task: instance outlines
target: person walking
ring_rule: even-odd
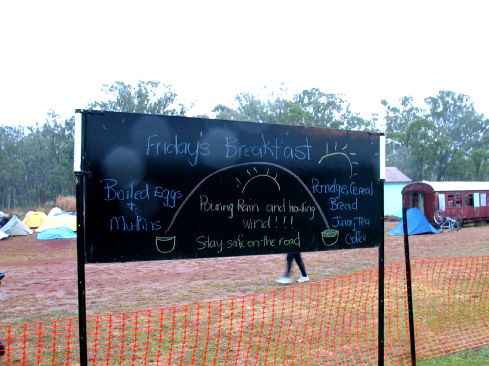
[[[300,283],[306,282],[310,281],[303,261],[300,252],[291,252],[287,253],[286,260],[286,270],[283,276],[277,279],[276,282],[282,284],[289,284],[293,282],[290,276],[291,269],[294,259],[300,269],[301,275],[296,281]]]

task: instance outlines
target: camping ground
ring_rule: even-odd
[[[165,261],[92,264],[86,264],[86,288],[87,314],[91,315],[156,308],[171,305],[186,304],[262,292],[278,288],[275,279],[282,274],[285,264],[285,255],[273,255]],[[0,313],[0,322],[4,324],[33,322],[77,317],[78,304],[76,248],[76,239],[37,240],[35,235],[11,237],[0,241],[0,272],[7,274],[0,287],[0,299],[2,306]],[[465,227],[458,232],[446,232],[442,234],[410,236],[410,258],[489,256],[489,226]],[[377,266],[378,260],[378,248],[303,253],[303,257],[312,281],[330,278],[360,270]],[[385,235],[386,264],[404,258],[403,237]],[[396,223],[386,223],[385,231],[390,230]],[[293,274],[297,276],[297,268],[293,266]]]

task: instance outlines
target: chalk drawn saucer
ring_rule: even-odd
[[[175,244],[176,240],[175,236],[171,236],[173,237],[155,237],[156,241],[156,248],[159,252],[164,254],[171,253],[175,248]]]
[[[336,244],[338,240],[339,236],[339,231],[335,229],[326,229],[321,232],[322,241],[325,246],[332,246]]]

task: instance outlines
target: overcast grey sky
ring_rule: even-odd
[[[469,95],[477,110],[489,117],[489,55],[487,51],[487,24],[488,6],[485,1],[421,0],[400,1],[392,0],[291,1],[287,0],[226,0],[132,1],[116,0],[52,1],[17,0],[0,2],[0,34],[2,54],[0,65],[0,124],[13,124],[43,122],[50,108],[68,119],[75,110],[103,97],[102,85],[120,81],[133,84],[138,80],[156,80],[173,86],[182,103],[196,105],[190,114],[207,113],[218,103],[232,105],[235,95],[241,92],[260,94],[277,90],[283,84],[291,94],[314,87],[326,92],[341,94],[352,104],[352,109],[369,118],[371,113],[381,111],[380,101],[383,97],[393,104],[402,96],[413,95],[420,106],[424,97],[438,94],[438,90],[448,90]]]

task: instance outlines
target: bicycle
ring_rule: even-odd
[[[434,220],[437,225],[438,225],[440,233],[444,231],[446,229],[448,229],[448,231],[459,231],[462,227],[462,220],[460,220],[453,218],[444,215],[443,211],[439,210],[437,210],[434,214]]]

